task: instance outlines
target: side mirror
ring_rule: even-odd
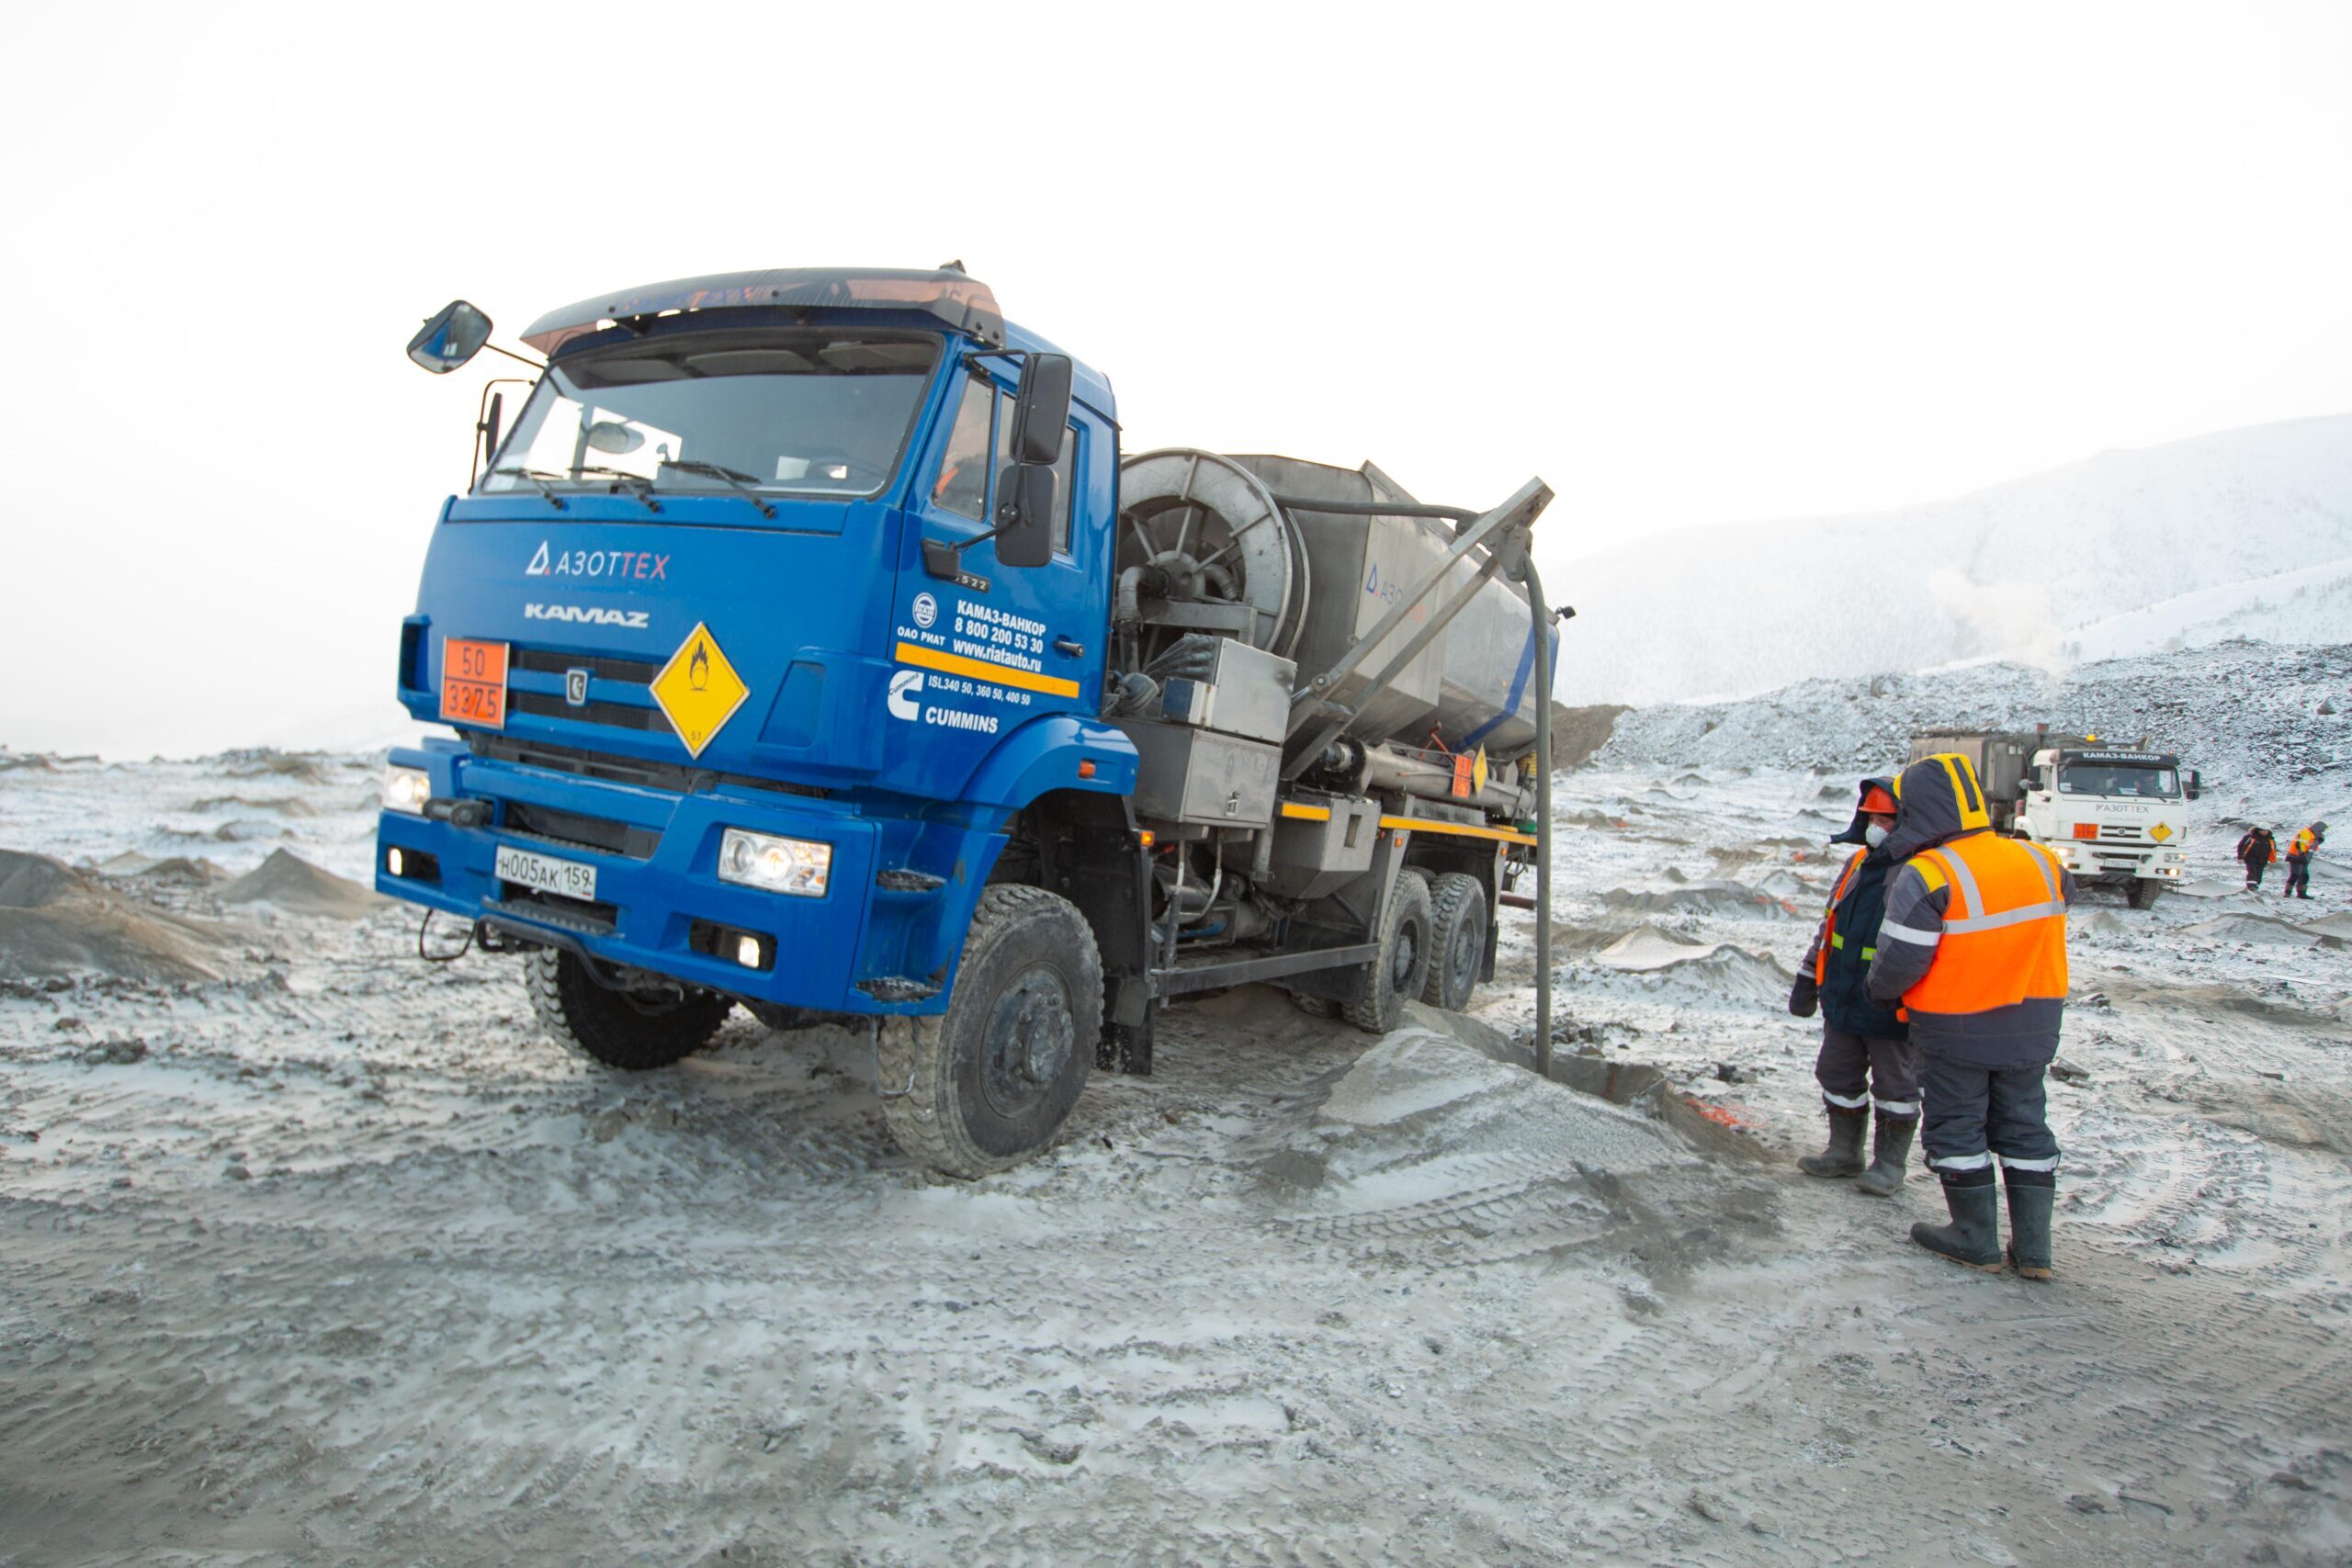
[[[2201,793],[2201,775],[2198,770],[2191,770],[2186,774],[2185,784],[2186,798],[2192,801],[2199,799]]]
[[[406,354],[415,364],[435,374],[446,374],[469,363],[487,342],[492,329],[492,320],[475,305],[461,299],[451,302],[427,320],[407,344]]]
[[[1056,476],[1049,463],[1018,462],[1000,472],[996,517],[996,554],[999,563],[1005,568],[1032,568],[1045,566],[1052,558],[1051,522],[1056,498]]]
[[[1073,362],[1065,355],[1034,354],[1025,357],[1012,416],[1012,453],[1014,463],[1024,465],[1050,465],[1058,460],[1066,435],[1073,378]]]

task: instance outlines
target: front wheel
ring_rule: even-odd
[[[2134,878],[2127,892],[2129,906],[2133,908],[2144,910],[2154,907],[2164,890],[2164,885],[2152,878]]]
[[[1468,1008],[1484,964],[1487,932],[1487,908],[1485,889],[1476,878],[1462,872],[1439,874],[1431,886],[1432,955],[1421,999],[1442,1010],[1459,1012]]]
[[[539,947],[525,955],[524,979],[532,1009],[542,1030],[554,1040],[605,1066],[629,1072],[669,1066],[707,1044],[727,1018],[733,1003],[717,993],[669,984],[635,989],[613,989],[598,983],[580,959],[568,953]]]
[[[876,1055],[886,1125],[902,1151],[941,1175],[967,1180],[1009,1168],[1048,1146],[1082,1092],[1102,1032],[1103,982],[1096,942],[1082,915],[1067,900],[1042,888],[1001,884],[983,891],[967,937],[949,1007],[943,1015],[885,1019]]]

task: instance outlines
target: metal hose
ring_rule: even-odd
[[[1552,836],[1552,694],[1551,646],[1552,618],[1544,599],[1541,580],[1531,552],[1525,561],[1524,574],[1534,629],[1534,677],[1538,704],[1535,724],[1535,753],[1537,765],[1536,930],[1536,1005],[1534,1055],[1536,1072],[1549,1079],[1552,1068],[1551,990],[1551,914],[1549,857]]]

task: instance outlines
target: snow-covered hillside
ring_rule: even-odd
[[[1803,680],[1911,671],[1994,656],[2046,666],[2246,637],[2290,643],[2342,640],[2352,623],[2352,414],[2256,426],[2139,450],[2118,451],[1969,495],[1873,515],[1709,526],[1673,533],[1547,570],[1552,596],[1581,612],[1569,630],[1555,693],[1564,703],[1653,703],[1758,693]]]
[[[2352,645],[2298,649],[2241,642],[2088,664],[2058,674],[2007,662],[1930,673],[1807,681],[1743,702],[1660,705],[1623,714],[1591,765],[1601,770],[1634,767],[1799,768],[1857,773],[1900,765],[1913,733],[1948,728],[2029,728],[2035,723],[2176,750],[2223,801],[2257,800],[2294,817],[2352,813]]]

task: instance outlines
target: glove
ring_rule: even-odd
[[[1811,1018],[1817,1012],[1819,992],[1817,984],[1810,974],[1797,976],[1788,1001],[1788,1011],[1793,1016],[1800,1018]]]

